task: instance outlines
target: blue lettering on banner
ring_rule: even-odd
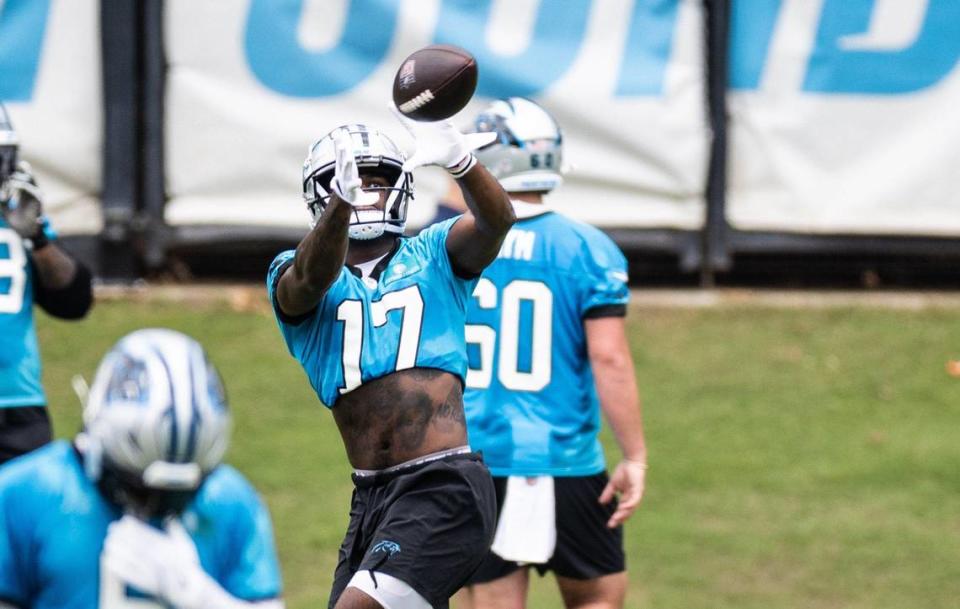
[[[843,38],[869,31],[874,10],[881,0],[825,0],[817,35],[815,48],[810,59],[803,89],[812,92],[862,94],[900,94],[914,92],[933,86],[954,69],[960,56],[960,2],[956,0],[927,0],[926,11],[919,30],[906,48],[877,48],[855,49],[843,48]]]
[[[887,23],[880,34],[871,31],[881,13],[890,21],[889,3],[902,0],[820,0],[823,6],[804,79],[803,91],[825,94],[904,94],[935,86],[955,68],[960,58],[960,0],[928,0],[906,10],[924,11],[915,23]],[[272,91],[296,97],[317,98],[339,95],[359,85],[382,65],[393,42],[398,23],[400,0],[347,0],[344,30],[333,49],[313,50],[304,48],[297,35],[306,0],[251,0],[245,35],[246,60],[257,79]],[[477,94],[489,97],[538,96],[565,75],[576,60],[585,42],[590,13],[601,0],[542,0],[536,5],[532,28],[518,55],[499,54],[486,42],[494,0],[441,0],[433,41],[463,46],[473,52],[481,66]],[[610,58],[620,63],[613,94],[617,97],[660,96],[664,91],[665,76],[677,29],[680,0],[636,0],[630,5],[629,28],[622,56]],[[759,88],[784,0],[733,0],[730,31],[730,88],[750,91]],[[0,83],[0,93],[9,98],[11,86],[20,97],[30,94],[49,0],[5,0],[0,18],[0,69],[15,76]],[[890,29],[913,27],[917,32],[900,33],[891,44]],[[38,24],[33,29],[20,27],[20,21]],[[7,15],[19,15],[16,27]]]
[[[516,56],[506,57],[494,53],[486,43],[485,35],[493,0],[444,0],[441,7],[434,41],[438,43],[457,45],[471,50],[480,66],[477,94],[490,97],[535,96],[561,77],[569,68],[575,59],[584,41],[591,0],[565,0],[560,8],[555,2],[541,2],[538,7],[534,27],[524,52]]]
[[[659,95],[663,93],[665,74],[675,34],[679,4],[678,0],[648,0],[634,4],[629,33],[615,94],[620,97],[650,95]]]
[[[757,89],[762,76],[774,29],[781,6],[782,0],[751,0],[747,2],[733,0],[732,5],[730,31],[730,53],[729,84],[732,89]]]
[[[31,99],[36,80],[49,8],[50,0],[0,0],[0,75],[0,100],[13,101],[27,101]]]
[[[849,37],[866,37],[881,2],[898,0],[823,0],[823,7],[803,86],[804,91],[828,94],[901,94],[914,92],[936,85],[955,68],[960,57],[960,3],[956,0],[927,0],[919,30],[906,48],[885,48],[881,42],[862,42],[853,49],[849,43]],[[759,88],[775,26],[781,10],[782,0],[733,1],[730,33],[731,49],[730,88],[751,90]],[[909,24],[894,24],[895,27],[909,27]]]
[[[395,0],[350,0],[343,30],[338,45],[331,49],[315,52],[303,48],[298,39],[297,32],[305,0],[252,0],[246,25],[245,50],[250,69],[262,84],[279,93],[295,97],[325,97],[341,94],[355,87],[377,69],[384,59],[389,49],[397,23],[399,3]]]

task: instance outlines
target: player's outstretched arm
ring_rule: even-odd
[[[348,239],[348,228],[352,211],[351,206],[334,195],[315,227],[300,242],[297,248],[293,264],[284,271],[277,283],[276,298],[280,309],[287,315],[296,317],[310,311],[315,308],[338,275],[345,261]]]
[[[412,121],[394,109],[394,113],[416,142],[416,152],[404,163],[404,170],[409,171],[423,165],[435,165],[443,167],[456,179],[463,193],[469,210],[451,229],[447,237],[446,246],[455,270],[462,275],[478,275],[495,258],[506,235],[516,218],[508,196],[499,183],[475,158],[473,151],[491,142],[497,136],[493,132],[462,134],[450,120],[431,122]]]
[[[625,317],[601,317],[584,321],[587,340],[587,349],[601,406],[624,456],[623,460],[618,464],[599,499],[601,503],[608,503],[619,493],[618,507],[608,522],[610,528],[618,526],[631,516],[639,504],[644,492],[647,456],[642,424],[639,394],[636,381],[634,367],[626,335]]]
[[[496,258],[505,237],[516,218],[508,196],[499,183],[482,164],[476,163],[467,173],[457,180],[461,188],[470,211],[452,227],[447,238],[447,248],[455,268],[461,273],[473,275],[478,274]]]
[[[297,247],[293,264],[284,271],[277,284],[276,297],[281,310],[288,315],[297,317],[315,308],[340,272],[345,261],[348,239],[348,228],[354,207],[360,207],[376,203],[378,197],[372,193],[364,192],[350,142],[349,130],[342,129],[333,134],[336,158],[335,175],[330,185],[331,199],[316,225]]]
[[[92,279],[89,271],[55,243],[56,234],[44,213],[44,195],[38,186],[30,165],[22,160],[14,172],[0,187],[0,213],[7,225],[18,234],[31,249],[31,261],[38,279],[36,300],[49,314],[66,319],[78,319],[85,316],[92,304]]]

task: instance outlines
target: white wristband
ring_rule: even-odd
[[[477,162],[476,157],[471,153],[470,153],[457,163],[451,166],[446,168],[447,170],[453,178],[457,179],[461,178],[475,166]]]

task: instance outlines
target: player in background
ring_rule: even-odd
[[[91,275],[88,270],[55,243],[56,236],[43,212],[43,197],[26,162],[18,161],[19,140],[4,106],[0,103],[0,464],[49,442],[52,437],[50,421],[46,409],[46,398],[41,385],[41,363],[33,316],[33,303],[37,304],[51,315],[65,319],[78,319],[85,316],[92,303]]]
[[[295,251],[282,252],[272,263],[267,279],[269,296],[290,353],[301,363],[322,404],[330,408],[355,471],[350,523],[341,549],[329,606],[339,609],[368,608],[408,609],[443,608],[483,558],[492,538],[495,513],[493,485],[488,470],[468,445],[462,400],[463,382],[467,367],[464,328],[466,304],[481,272],[495,257],[514,218],[507,194],[471,152],[493,138],[493,134],[462,135],[451,122],[417,123],[402,119],[416,142],[416,153],[408,160],[387,136],[364,125],[345,125],[334,130],[311,146],[303,171],[304,194],[314,225]],[[412,168],[430,164],[444,166],[463,188],[470,212],[438,224],[412,238],[402,237],[408,202],[413,196]]]
[[[475,574],[463,600],[477,609],[524,607],[531,565],[541,573],[554,571],[566,607],[622,607],[627,586],[621,524],[633,513],[642,497],[647,459],[635,373],[624,326],[628,293],[626,259],[603,232],[554,212],[543,204],[543,196],[561,184],[562,134],[554,119],[536,103],[519,97],[495,102],[476,118],[476,131],[496,133],[497,141],[476,153],[510,194],[518,220],[507,236],[496,261],[483,272],[468,309],[467,341],[471,354],[465,401],[471,446],[481,451],[494,476],[498,502],[498,526],[491,553]],[[624,456],[608,479],[599,438],[601,410],[609,422]]]
[[[70,443],[60,440],[0,467],[0,524],[0,568],[0,609],[222,609],[282,609],[281,586],[269,515],[252,487],[236,470],[220,463],[229,442],[230,417],[220,378],[197,342],[172,330],[146,329],[127,335],[108,352],[99,366],[83,411],[84,430]]]

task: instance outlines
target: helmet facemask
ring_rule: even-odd
[[[3,191],[3,186],[11,174],[15,171],[18,158],[18,149],[19,141],[17,135],[10,122],[5,109],[0,103],[0,195]]]
[[[385,202],[383,208],[363,207],[353,209],[348,234],[349,238],[357,240],[370,240],[381,236],[385,233],[402,234],[405,227],[408,203],[413,197],[413,175],[402,170],[404,156],[388,137],[362,125],[348,125],[359,174],[363,176],[376,175],[386,180],[387,186],[368,186],[363,189],[368,192],[385,193]],[[326,209],[332,194],[331,183],[335,174],[335,155],[331,133],[318,140],[311,148],[303,168],[303,186],[304,198],[312,218],[311,227],[315,226]]]
[[[11,146],[0,145],[0,188],[7,180],[14,171],[17,163],[18,151],[17,146]]]
[[[145,483],[142,476],[124,469],[106,458],[102,464],[100,476],[97,481],[98,490],[112,502],[123,507],[128,511],[144,519],[162,518],[181,514],[202,486],[205,476],[201,477],[196,487],[186,486],[182,489],[160,488],[152,487]]]

